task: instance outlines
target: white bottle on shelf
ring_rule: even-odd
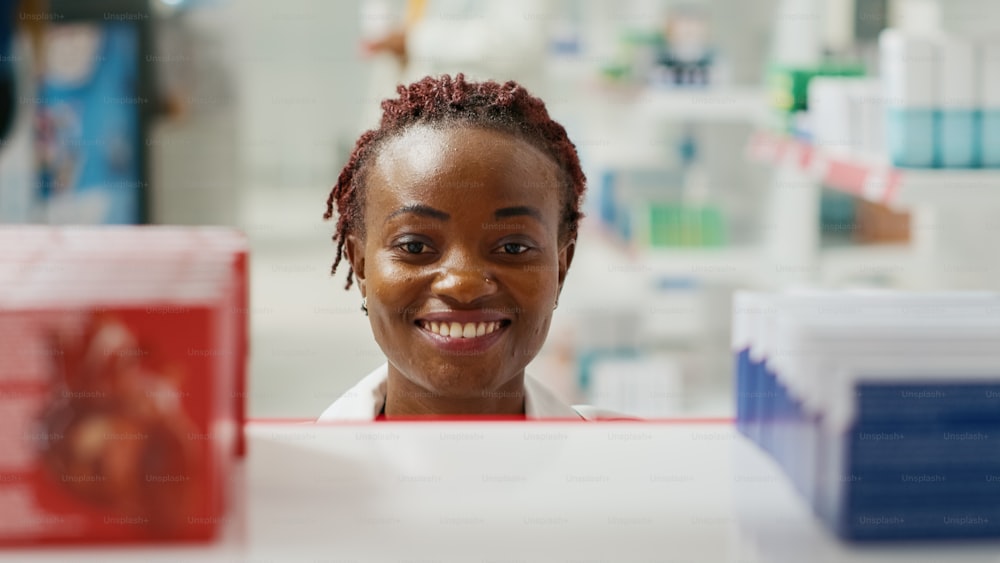
[[[961,38],[952,36],[943,36],[938,41],[937,49],[939,62],[938,99],[940,111],[938,118],[939,133],[936,139],[937,162],[944,168],[969,168],[977,166],[978,154],[978,141],[976,131],[976,111],[979,104],[976,81],[976,50],[972,43]]]
[[[980,139],[981,165],[985,167],[1000,168],[1000,41],[994,40],[988,40],[980,45],[978,63],[980,112],[979,135]]]
[[[896,166],[925,168],[935,166],[934,140],[937,136],[935,122],[935,109],[937,105],[937,80],[938,70],[934,40],[921,35],[906,33],[897,29],[886,29],[881,33],[879,41],[883,89],[887,110],[886,139],[891,160]]]
[[[812,121],[813,145],[825,150],[834,150],[851,148],[850,121],[846,118],[849,113],[846,79],[841,77],[824,77],[820,76],[812,79],[809,83],[808,90],[808,101],[809,111]]]

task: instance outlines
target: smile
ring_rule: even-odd
[[[456,339],[469,339],[486,336],[494,333],[509,325],[510,321],[506,320],[485,322],[471,322],[463,323],[455,321],[450,322],[446,321],[427,321],[421,320],[416,323],[421,329],[439,336]]]

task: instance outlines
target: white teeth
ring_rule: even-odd
[[[439,335],[452,338],[472,338],[482,336],[496,331],[502,324],[498,322],[463,323],[453,322],[423,322],[424,329]]]

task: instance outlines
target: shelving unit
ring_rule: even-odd
[[[884,155],[862,154],[842,149],[822,149],[785,135],[762,131],[754,134],[747,149],[751,158],[773,165],[797,168],[824,185],[870,201],[903,210],[922,204],[950,205],[959,200],[964,205],[971,203],[1000,204],[1000,170],[988,169],[901,169],[893,167]]]
[[[596,104],[614,108],[648,120],[693,121],[704,123],[760,123],[767,115],[766,95],[763,89],[747,87],[700,88],[696,87],[654,87],[632,88],[606,85],[595,81],[586,85],[582,92],[587,99],[588,108]]]
[[[662,163],[664,148],[653,139],[639,139],[617,132],[615,128],[652,132],[659,125],[673,123],[717,124],[722,123],[753,125],[760,123],[766,114],[765,93],[762,89],[745,87],[721,88],[647,88],[630,92],[615,91],[592,84],[583,91],[587,106],[595,108],[589,115],[589,129],[596,140],[615,138],[628,139],[628,143],[585,143],[585,155],[594,167],[640,167]],[[759,280],[760,273],[757,268],[759,251],[756,247],[656,248],[637,248],[622,244],[611,234],[599,228],[594,228],[588,244],[600,245],[605,258],[614,254],[626,257],[632,265],[647,271],[670,276],[690,276],[709,281],[730,281]]]
[[[743,87],[717,89],[658,89],[654,88],[643,90],[637,97],[634,103],[636,113],[652,119],[686,121],[695,121],[705,123],[743,123],[756,124],[766,117],[766,97],[763,89]]]
[[[537,560],[552,561],[711,561],[782,562],[825,561],[880,563],[995,562],[998,541],[893,543],[882,545],[847,544],[838,540],[824,529],[771,459],[737,433],[731,423],[723,420],[675,421],[592,424],[553,421],[541,423],[450,423],[300,424],[256,422],[249,425],[249,457],[233,476],[233,500],[220,541],[210,544],[63,547],[41,546],[9,552],[11,560],[61,563],[68,560],[92,562],[205,563],[247,561],[416,561],[448,562]]]
[[[900,169],[891,165],[883,155],[857,153],[846,150],[817,148],[803,141],[777,133],[758,132],[750,140],[747,152],[750,158],[774,167],[775,173],[771,189],[771,231],[765,254],[772,260],[792,262],[808,275],[799,276],[796,282],[816,282],[823,257],[818,244],[818,218],[809,211],[817,205],[822,185],[912,214],[910,247],[895,248],[892,256],[904,263],[898,267],[906,272],[906,285],[915,289],[1000,289],[1000,270],[993,265],[996,254],[994,241],[1000,237],[1000,170]],[[852,250],[840,251],[840,259],[850,255]]]
[[[585,224],[580,233],[581,246],[585,244],[595,261],[606,266],[609,271],[628,271],[665,277],[688,277],[710,282],[728,282],[735,283],[748,279],[758,280],[761,276],[759,250],[756,246],[687,247],[639,247],[625,243],[608,230],[593,224]]]

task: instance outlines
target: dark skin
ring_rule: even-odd
[[[555,161],[527,142],[507,133],[459,125],[439,126],[415,125],[384,144],[368,170],[364,216],[365,233],[349,234],[344,247],[367,306],[374,337],[388,358],[386,418],[432,415],[524,415],[524,369],[541,348],[548,333],[553,310],[573,257],[574,241],[560,239],[560,185]],[[476,349],[457,352],[438,345],[442,340],[427,332],[425,319],[453,315],[503,317],[496,334]]]

